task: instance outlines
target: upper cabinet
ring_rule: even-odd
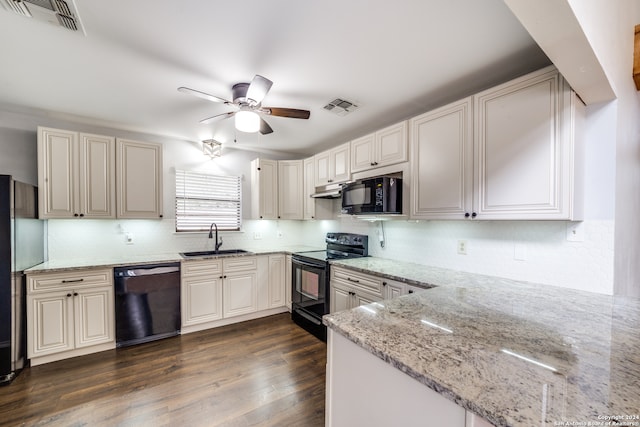
[[[278,213],[278,162],[274,160],[256,158],[251,163],[251,177],[252,219],[277,219]]]
[[[344,182],[350,179],[350,143],[343,144],[323,152],[314,156],[315,170],[315,186],[322,186]]]
[[[39,215],[41,219],[58,218],[115,218],[116,214],[114,175],[115,175],[115,138],[106,136],[95,135],[50,128],[38,127],[38,156]]]
[[[284,160],[278,162],[278,219],[303,219],[303,210],[304,178],[303,164],[303,160]]]
[[[465,212],[472,212],[473,170],[472,109],[472,101],[470,97],[421,115],[410,120],[411,148],[411,201],[410,214],[411,218],[430,219],[464,219]]]
[[[405,121],[388,127],[366,136],[354,140],[350,142],[351,158],[351,173],[359,172],[407,161],[408,157],[407,130],[407,122]]]
[[[565,220],[582,220],[583,151],[577,134],[581,127],[579,122],[583,116],[583,105],[554,67],[549,67],[482,92],[474,96],[427,113],[410,120],[410,132],[412,183],[411,219],[455,219],[459,218],[537,220],[542,219]]]
[[[117,210],[119,218],[163,218],[163,169],[162,144],[117,139],[117,193],[118,197]]]

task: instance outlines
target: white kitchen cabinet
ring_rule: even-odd
[[[278,215],[278,161],[258,158],[251,161],[251,206],[253,219],[277,219]]]
[[[223,259],[223,317],[227,318],[256,312],[258,309],[258,292],[257,261],[256,257],[236,257]]]
[[[162,144],[128,140],[119,138],[116,142],[116,154],[117,214],[118,218],[141,218],[152,219],[163,218],[163,167]]]
[[[407,122],[405,121],[380,130],[376,132],[351,141],[350,152],[351,164],[350,169],[351,173],[360,172],[407,161],[408,157],[407,130]]]
[[[315,186],[325,186],[329,184],[335,184],[344,182],[350,179],[350,143],[347,142],[331,149],[318,154],[314,156],[315,174]]]
[[[583,142],[578,138],[585,107],[554,67],[549,67],[482,92],[474,96],[474,138],[476,154],[474,169],[475,173],[475,193],[477,197],[474,210],[480,219],[541,219],[582,220]]]
[[[268,308],[274,308],[281,307],[286,305],[286,299],[285,286],[286,282],[285,277],[286,270],[285,263],[285,255],[283,254],[268,255],[269,265],[269,284],[268,288],[269,302]]]
[[[463,219],[466,213],[472,212],[473,194],[473,161],[472,98],[469,97],[416,117],[410,120],[411,170],[411,198],[410,217],[414,219]]]
[[[579,137],[584,106],[554,67],[549,67],[513,80],[410,120],[411,169],[412,173],[410,218],[415,219],[454,219],[473,218],[487,220],[581,220],[583,215],[583,148]]]
[[[278,161],[278,172],[277,176],[278,192],[277,198],[278,202],[278,210],[277,219],[294,219],[299,220],[303,219],[304,176],[303,165],[303,160],[285,160],[283,161]]]
[[[115,189],[115,138],[111,137],[42,127],[38,127],[38,181],[40,190],[39,195],[39,216],[44,219],[53,218],[116,218]]]
[[[382,279],[383,293],[383,299],[390,299],[398,297],[407,293],[407,289],[405,284],[397,281],[386,279]]]
[[[33,366],[44,363],[99,351],[115,347],[114,295],[111,269],[98,269],[79,272],[28,274],[27,299],[27,352]]]
[[[335,215],[334,210],[334,199],[314,198],[310,196],[315,193],[316,189],[315,182],[315,167],[314,156],[303,160],[303,179],[304,183],[303,204],[303,219],[307,220],[320,219],[334,219]]]
[[[183,262],[181,266],[181,313],[182,327],[188,327],[222,319],[222,287],[223,277],[222,270],[222,260],[205,260],[195,260],[188,262]]]
[[[331,270],[330,293],[330,312],[334,312],[372,303],[384,299],[383,290],[383,280],[377,277],[339,267],[332,266]]]

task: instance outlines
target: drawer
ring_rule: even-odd
[[[372,293],[376,295],[382,296],[382,285],[383,279],[361,273],[345,269],[332,267],[331,274],[332,278],[335,279],[341,280],[353,287]]]
[[[89,287],[99,285],[107,285],[112,286],[113,280],[113,269],[109,269],[87,270],[51,273],[35,274],[28,275],[28,292],[33,293],[62,290],[73,288],[78,288]]]
[[[215,275],[221,275],[222,271],[222,261],[213,259],[206,259],[202,260],[183,261],[181,264],[181,271],[182,277],[188,277],[214,274]]]
[[[257,256],[240,256],[242,257],[225,258],[223,261],[223,269],[225,273],[240,271],[253,270],[257,269]]]

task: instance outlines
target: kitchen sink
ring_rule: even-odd
[[[203,251],[199,251],[179,253],[184,257],[193,257],[212,256],[225,255],[244,254],[250,252],[245,250],[239,249],[228,249],[226,250],[221,250],[215,251],[216,250]]]

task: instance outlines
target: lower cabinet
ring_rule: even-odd
[[[380,301],[384,299],[383,288],[383,280],[377,277],[372,276],[349,270],[338,267],[332,266],[331,271],[330,296],[330,312],[334,312],[348,309]]]
[[[182,262],[181,271],[182,289],[181,293],[182,333],[187,333],[286,311],[285,280],[285,254],[280,254],[203,259],[195,259]]]
[[[27,298],[27,352],[33,366],[44,363],[99,351],[115,347],[114,295],[111,268],[79,272],[34,274],[28,275]]]

